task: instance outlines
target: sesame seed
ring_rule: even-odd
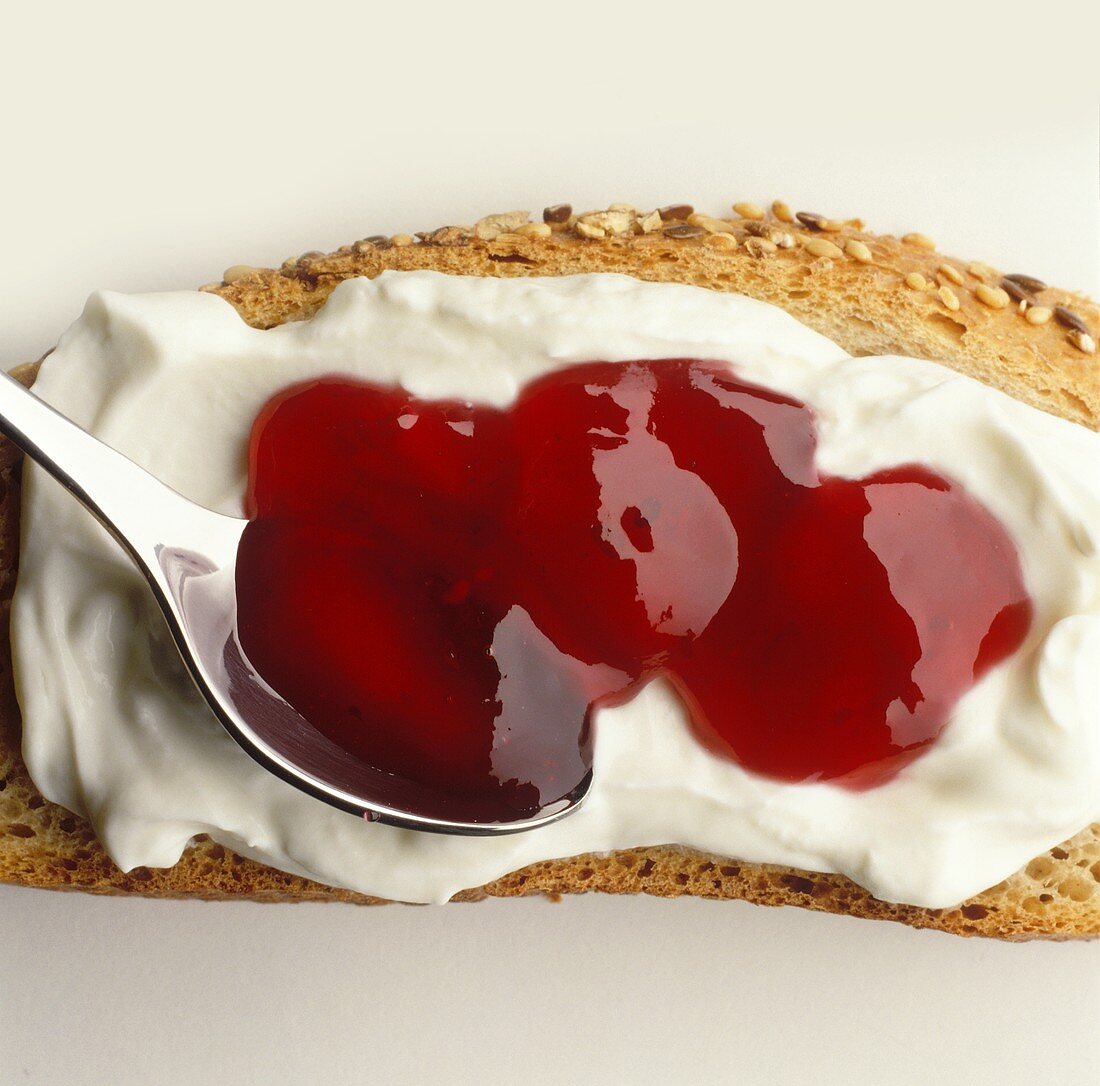
[[[737,202],[732,205],[732,209],[742,218],[752,220],[760,220],[764,218],[765,214],[764,210],[757,204],[750,202]]]
[[[227,285],[252,275],[258,271],[255,267],[246,265],[237,265],[227,268],[223,274],[223,282]]]
[[[395,247],[407,247],[414,244],[414,239],[411,235],[405,234],[395,234],[391,239],[392,245]]]
[[[912,289],[919,291],[924,291],[928,285],[927,281],[921,273],[917,272],[911,272],[905,278],[906,285]]]
[[[1026,290],[1017,282],[1007,277],[1003,277],[1000,282],[1000,287],[1014,300],[1022,304],[1027,303],[1031,298],[1030,292]]]
[[[686,221],[691,225],[700,227],[708,233],[732,233],[734,228],[732,224],[714,217],[699,213],[693,213]]]
[[[1070,343],[1083,353],[1091,355],[1096,352],[1096,343],[1092,336],[1077,329],[1072,329],[1067,336]]]
[[[949,311],[958,311],[960,308],[960,303],[958,298],[954,291],[949,287],[945,285],[939,287],[938,294],[941,301]]]
[[[815,257],[837,259],[843,256],[842,250],[836,245],[822,238],[809,237],[803,241],[803,247]]]
[[[682,221],[687,219],[694,211],[693,205],[687,204],[672,204],[659,209],[659,213],[662,220],[667,221]]]
[[[962,285],[964,282],[964,278],[957,268],[952,265],[944,263],[939,266],[937,272],[956,285]]]
[[[794,216],[790,208],[784,201],[778,200],[772,202],[771,209],[772,213],[777,220],[786,223],[790,223],[794,221]]]
[[[993,268],[986,264],[981,262],[972,262],[967,265],[967,272],[972,276],[979,279],[991,278],[997,274]]]
[[[935,243],[931,238],[924,234],[915,232],[904,234],[901,239],[903,243],[919,248],[926,251],[934,251],[936,247]]]
[[[1053,314],[1056,320],[1065,327],[1087,334],[1089,330],[1087,325],[1077,314],[1065,307],[1060,305],[1054,307]]]
[[[572,215],[572,205],[567,203],[562,203],[546,207],[543,211],[543,219],[544,223],[553,224],[559,224],[567,222]]]
[[[538,223],[532,222],[520,226],[513,232],[517,235],[531,237],[549,237],[552,233],[551,227],[547,222]]]
[[[980,283],[975,289],[975,295],[985,306],[995,309],[1001,309],[1006,308],[1010,300],[1008,294],[999,287],[992,287],[985,283]]]
[[[845,251],[857,261],[863,263],[871,263],[873,259],[871,251],[866,244],[857,239],[849,239],[845,245]]]
[[[713,233],[704,238],[704,243],[712,247],[729,250],[738,248],[738,240],[733,234],[727,233]]]
[[[1032,305],[1026,310],[1024,315],[1027,321],[1033,325],[1041,325],[1049,322],[1053,314],[1051,308],[1044,306]]]

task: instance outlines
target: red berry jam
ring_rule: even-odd
[[[271,400],[256,421],[251,440],[248,517],[237,570],[239,641],[255,669],[311,724],[354,756],[408,784],[410,805],[448,797],[485,822],[531,813],[573,791],[591,769],[593,711],[628,699],[641,685],[661,675],[679,692],[699,743],[755,773],[787,782],[828,780],[855,790],[886,782],[937,738],[958,700],[984,672],[1020,647],[1032,616],[1015,547],[1003,527],[956,483],[919,466],[904,466],[856,480],[822,475],[815,467],[816,422],[807,405],[739,380],[721,363],[669,360],[576,365],[529,384],[510,410],[418,399],[399,389],[334,377],[295,386]]]

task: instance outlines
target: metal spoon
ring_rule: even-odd
[[[0,373],[0,431],[59,482],[113,535],[149,584],[188,671],[216,717],[240,746],[267,770],[314,797],[367,819],[412,829],[461,835],[484,836],[522,831],[554,822],[581,804],[591,784],[590,772],[571,793],[539,809],[481,822],[462,798],[432,791],[361,762],[315,730],[252,669],[237,640],[235,571],[238,549],[247,521],[215,513],[186,499],[60,414],[8,375]]]

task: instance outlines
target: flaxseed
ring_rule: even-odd
[[[684,222],[667,227],[664,232],[665,236],[675,238],[683,239],[699,237],[706,232],[700,227]]]
[[[565,203],[547,206],[543,211],[543,222],[549,224],[561,224],[567,222],[572,215],[573,210],[571,204]]]
[[[1066,327],[1088,335],[1089,329],[1085,322],[1076,313],[1063,306],[1059,305],[1054,307],[1053,314],[1056,321]]]
[[[663,221],[685,221],[694,211],[693,205],[688,204],[671,204],[659,209],[658,213]]]

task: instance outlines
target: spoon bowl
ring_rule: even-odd
[[[591,785],[591,772],[567,795],[550,802],[536,811],[503,812],[495,821],[480,820],[470,799],[386,773],[342,749],[305,720],[251,667],[237,637],[236,565],[239,546],[248,521],[223,515],[191,502],[54,410],[13,378],[0,373],[0,431],[59,482],[103,525],[132,560],[152,591],[185,666],[212,712],[238,744],[268,771],[314,797],[363,818],[410,829],[459,835],[484,836],[525,831],[556,821],[581,805]]]

